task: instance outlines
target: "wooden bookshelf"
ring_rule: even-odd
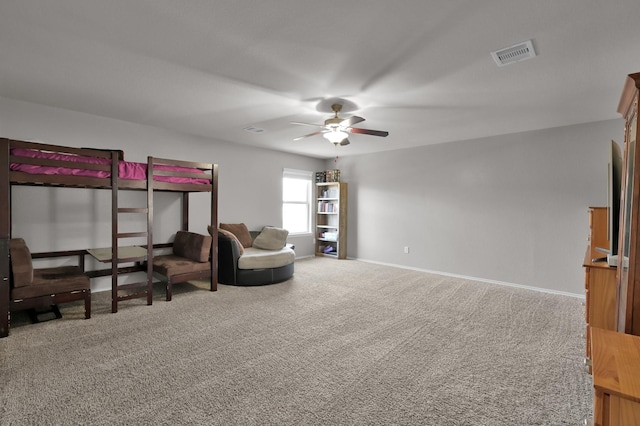
[[[347,247],[347,233],[348,191],[347,183],[343,182],[324,182],[320,183],[316,183],[316,212],[315,217],[316,221],[315,226],[315,252],[316,256],[323,256],[341,259],[346,259]]]

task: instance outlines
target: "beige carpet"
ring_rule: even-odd
[[[584,349],[584,313],[579,299],[487,284],[354,261],[317,258],[297,261],[294,279],[276,285],[250,288],[219,285],[219,292],[209,292],[203,283],[176,285],[173,302],[165,302],[159,290],[151,307],[140,301],[123,302],[119,312],[111,315],[109,293],[93,294],[93,319],[84,320],[79,306],[62,307],[63,319],[31,325],[23,314],[15,314],[10,336],[0,340],[0,425],[478,425],[576,425],[591,413],[591,381],[582,364]]]

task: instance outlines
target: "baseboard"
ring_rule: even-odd
[[[493,284],[530,290],[539,292],[559,295],[577,298],[581,299],[585,299],[585,295],[542,288],[507,282],[475,277],[425,269],[396,264],[382,262],[358,258],[350,258],[350,259],[359,261],[404,269],[430,273],[445,276]]]
[[[368,263],[376,264],[410,270],[429,273],[456,278],[464,279],[492,284],[518,288],[545,293],[554,294],[578,298],[585,300],[585,294],[578,294],[542,288],[488,279],[470,276],[456,274],[407,266],[358,258],[354,258],[348,257],[348,259],[361,261]],[[108,285],[109,286],[97,286],[97,288],[92,288],[92,292],[110,291],[112,286]],[[316,257],[314,255],[304,256],[296,257],[296,260]]]
[[[313,254],[310,255],[296,256],[295,260],[305,259],[315,257],[315,255]]]

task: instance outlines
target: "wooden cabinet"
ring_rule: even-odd
[[[612,296],[609,287],[610,276],[596,265],[590,265],[591,247],[587,251],[585,259],[588,338],[587,352],[590,357],[594,388],[594,425],[599,426],[613,426],[640,425],[640,167],[639,154],[636,147],[638,136],[637,116],[640,93],[640,72],[627,77],[617,111],[625,118],[625,133],[621,188],[620,223],[618,246],[618,264],[615,281],[616,293]],[[590,225],[597,227],[600,213],[591,209]],[[611,329],[610,311],[615,311],[615,328]],[[590,236],[591,245],[597,236]],[[610,307],[613,296],[614,310]]]
[[[617,304],[617,295],[616,268],[610,267],[606,261],[594,262],[594,259],[604,257],[603,253],[596,250],[596,247],[607,248],[609,244],[607,240],[607,207],[589,207],[589,233],[588,237],[589,245],[586,251],[583,266],[585,270],[585,291],[586,307],[585,312],[587,329],[585,335],[587,340],[586,345],[586,357],[591,359],[590,348],[591,350],[589,327],[595,327],[610,330],[617,330],[617,318],[616,314]]]
[[[640,73],[628,75],[617,111],[625,118],[625,134],[621,189],[621,211],[618,260],[619,267],[618,280],[619,293],[618,308],[618,331],[636,335],[640,335],[640,234],[639,217],[640,209],[640,171],[636,143],[638,135],[637,118],[640,81]]]
[[[347,250],[347,232],[348,192],[347,182],[327,182],[325,183],[316,183],[316,219],[315,252],[316,256],[326,256],[341,259],[345,259]]]
[[[591,343],[593,384],[594,388],[593,425],[598,426],[621,426],[640,425],[640,337],[608,330],[596,328],[591,328]]]

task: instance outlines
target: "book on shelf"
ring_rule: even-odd
[[[334,188],[330,189],[323,189],[318,195],[319,198],[328,198],[337,199],[338,197],[338,190]]]
[[[318,210],[316,210],[320,213],[337,213],[338,211],[338,205],[332,202],[324,201],[319,201],[318,204]]]

